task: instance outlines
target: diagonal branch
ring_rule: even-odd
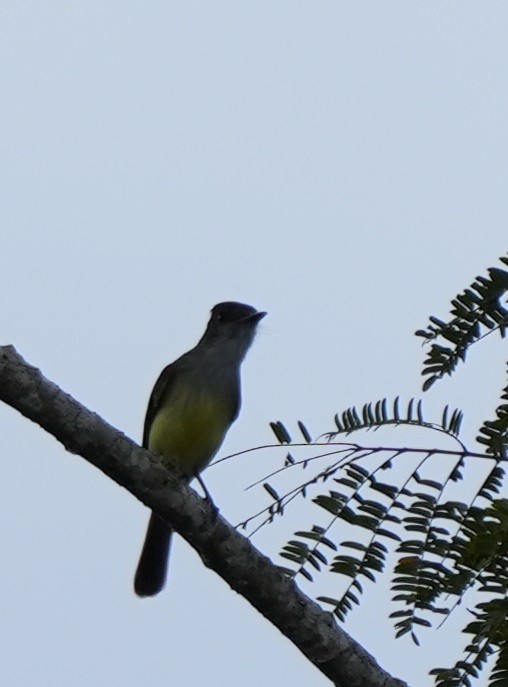
[[[176,529],[197,551],[206,565],[220,575],[232,588],[246,599],[300,649],[307,658],[338,687],[405,687],[405,683],[388,675],[364,649],[336,624],[331,614],[326,612],[299,590],[293,580],[285,575],[224,519],[214,514],[212,506],[165,468],[156,457],[136,444],[79,403],[43,376],[39,370],[27,364],[11,345],[0,348],[0,399],[14,408],[49,432],[71,452],[82,456],[156,512]]]

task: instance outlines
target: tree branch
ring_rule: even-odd
[[[233,589],[244,597],[302,651],[305,656],[338,687],[407,687],[405,683],[388,675],[364,649],[336,624],[331,614],[326,612],[299,590],[293,580],[286,576],[226,521],[219,515],[215,517],[212,507],[162,465],[158,458],[140,447],[45,378],[39,370],[27,364],[11,345],[0,348],[0,398],[53,435],[69,451],[80,455],[130,492],[174,527],[197,551],[206,565],[220,575]]]

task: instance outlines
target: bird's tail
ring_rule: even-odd
[[[152,512],[149,522],[146,536],[134,580],[134,589],[137,595],[143,597],[156,595],[163,588],[166,578],[172,533],[172,529],[156,515]]]

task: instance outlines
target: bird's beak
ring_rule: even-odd
[[[254,313],[249,315],[244,318],[244,321],[256,324],[267,315],[267,312],[262,311],[258,311]]]

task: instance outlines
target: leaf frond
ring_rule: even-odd
[[[423,391],[427,390],[438,380],[453,373],[460,362],[464,362],[469,348],[486,335],[494,331],[499,331],[501,337],[505,338],[508,325],[508,311],[502,301],[508,290],[508,271],[497,267],[492,267],[487,270],[488,276],[477,276],[473,283],[451,301],[451,317],[447,322],[432,316],[426,329],[416,330],[415,335],[423,338],[426,344],[430,344],[430,349],[424,362],[422,374],[426,378],[423,385]],[[507,257],[503,256],[499,259],[504,265],[508,265]]]

